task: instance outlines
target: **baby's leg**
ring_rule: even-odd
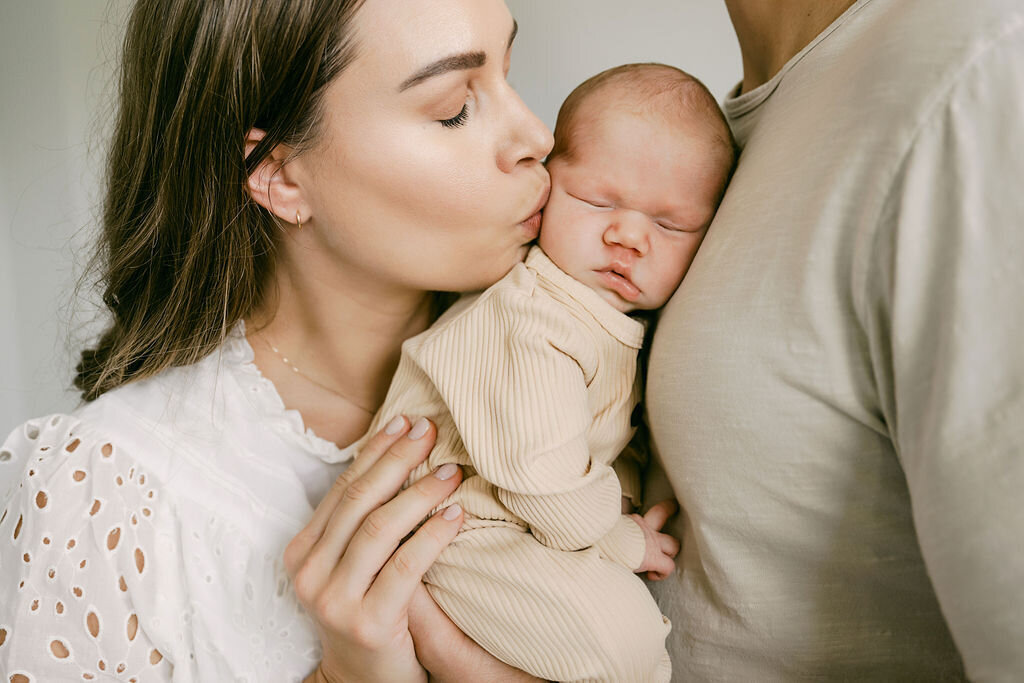
[[[465,529],[443,553],[425,577],[432,597],[464,632],[499,659],[545,680],[638,682],[669,681],[671,669],[664,643],[669,627],[641,580],[619,564],[601,558],[595,549],[573,552],[552,550],[519,528],[508,525]]]

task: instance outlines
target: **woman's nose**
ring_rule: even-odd
[[[530,110],[511,86],[508,86],[506,104],[509,112],[506,138],[498,152],[498,165],[503,172],[510,173],[522,162],[540,162],[552,149],[554,142],[552,133],[544,123]]]
[[[611,215],[611,219],[604,233],[604,240],[607,245],[618,246],[634,251],[641,256],[645,255],[649,249],[648,230],[646,218],[631,211],[617,211]]]

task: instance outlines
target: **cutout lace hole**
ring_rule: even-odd
[[[21,674],[13,674],[10,678],[10,683],[31,683],[30,679],[26,676]]]
[[[55,606],[55,611],[58,615],[63,614],[64,610],[64,606],[62,602],[58,601]]]
[[[80,586],[76,586],[72,588],[72,590],[73,595],[77,598],[81,598],[83,595],[83,590]]]
[[[35,501],[36,506],[40,509],[45,508],[48,502],[48,497],[46,491],[39,491],[36,496]]]
[[[31,559],[30,554],[26,552],[23,556],[23,561],[26,563],[30,563]]]
[[[95,516],[100,509],[102,504],[99,499],[95,499],[89,512],[90,516]]]
[[[162,654],[157,650],[153,649],[151,652],[149,658],[151,665],[155,665],[159,663],[163,658]]]
[[[67,658],[70,653],[66,645],[61,640],[53,640],[50,644],[50,649],[54,656],[61,659]]]
[[[39,600],[35,599],[32,603],[30,608],[33,612],[38,610],[39,606]]]
[[[68,551],[75,547],[77,543],[76,539],[72,538],[67,541],[66,547]]]
[[[9,462],[12,458],[12,453],[6,450],[2,450],[0,453],[0,462]]]
[[[119,579],[119,589],[123,592],[127,592],[127,589],[126,582],[123,576],[122,575]]]
[[[116,527],[108,533],[107,541],[106,545],[107,545],[108,550],[114,550],[118,544],[120,539],[121,531],[121,527]]]
[[[123,486],[124,482],[122,476],[118,475],[115,480],[117,485],[119,486]]]
[[[49,579],[54,579],[55,577],[56,572],[54,568],[50,568],[47,573]]]
[[[98,638],[100,630],[100,625],[98,616],[94,611],[90,611],[87,616],[86,623],[88,631],[93,638]]]
[[[39,429],[34,425],[27,425],[25,432],[26,436],[31,440],[36,440],[39,436]]]
[[[49,545],[51,544],[51,540],[49,537],[45,537],[42,539],[42,543],[45,545]]]
[[[72,453],[77,449],[81,442],[80,439],[76,438],[64,448],[68,453]]]
[[[13,535],[13,540],[17,540],[20,534],[23,522],[23,516],[19,514],[19,518],[14,530]]]
[[[143,572],[145,563],[144,553],[140,548],[136,547],[134,552],[134,556],[137,570],[140,574]]]
[[[113,449],[112,444],[108,443],[102,446],[101,452],[103,457],[108,458],[112,455]]]
[[[2,647],[6,640],[7,634],[7,633],[6,629],[0,628],[0,647]]]
[[[60,416],[56,416],[50,421],[50,425],[55,427],[59,425],[60,421]]]
[[[75,482],[79,482],[83,481],[86,477],[86,472],[82,470],[77,470],[73,473],[72,477]]]
[[[128,640],[133,641],[137,634],[138,626],[138,619],[136,614],[132,614],[129,618],[127,622],[127,626],[126,631]]]

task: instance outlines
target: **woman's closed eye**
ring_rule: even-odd
[[[453,117],[446,119],[439,120],[439,123],[446,128],[458,128],[464,125],[469,118],[468,103],[467,101],[459,112]]]

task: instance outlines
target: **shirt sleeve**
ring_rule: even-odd
[[[595,346],[556,302],[514,291],[491,297],[476,308],[473,315],[459,320],[418,360],[440,392],[453,417],[474,468],[481,477],[495,486],[500,502],[526,522],[539,542],[556,549],[571,551],[592,546],[614,527],[621,513],[621,488],[612,468],[591,459],[586,436],[592,420],[588,400],[587,378],[593,374]]]
[[[142,530],[153,511],[147,504],[146,477],[119,451],[114,442],[79,432],[81,425],[76,418],[60,415],[29,422],[12,432],[0,450],[7,460],[27,462],[4,501],[0,528],[0,669],[12,680],[37,681],[107,680],[128,681],[171,681],[173,668],[150,640],[133,605],[133,596],[150,588],[149,545]]]
[[[865,286],[867,332],[884,415],[906,476],[921,550],[941,607],[972,681],[1016,679],[1024,669],[1024,568],[1024,508],[1018,499],[1024,487],[1024,229],[1024,154],[1024,34],[1019,20],[1001,39],[979,54],[923,123],[901,167],[879,224]]]

